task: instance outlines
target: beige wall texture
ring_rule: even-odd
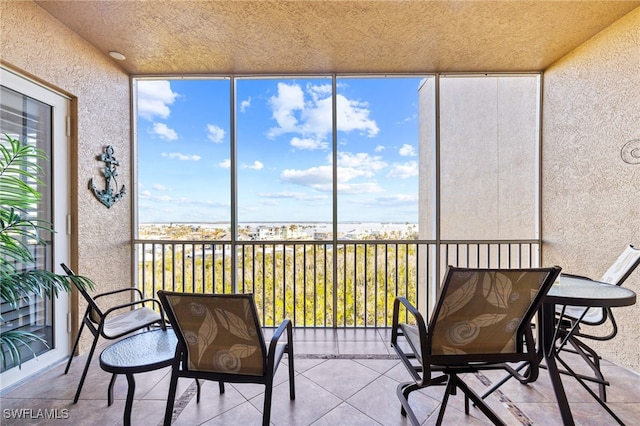
[[[544,76],[543,119],[543,179],[542,204],[543,265],[559,264],[564,271],[599,278],[629,242],[640,246],[640,164],[630,164],[622,160],[621,149],[629,141],[640,139],[640,9],[639,7],[547,69]],[[640,372],[640,302],[634,306],[613,309],[621,331],[614,340],[595,346],[604,357]],[[640,295],[640,270],[636,270],[624,284]]]
[[[73,182],[69,194],[73,219],[72,258],[63,260],[74,265],[77,273],[87,275],[95,281],[99,292],[131,285],[131,197],[130,100],[129,77],[102,52],[97,50],[31,1],[1,1],[0,6],[0,57],[4,65],[32,76],[72,97],[72,107],[77,111],[72,119],[75,136],[71,141],[71,174]],[[104,179],[100,169],[105,165],[96,159],[108,144],[114,147],[116,157],[120,162],[118,183],[126,185],[129,192],[123,200],[108,209],[99,202],[88,188],[88,182],[92,177],[99,188],[104,188]],[[86,338],[82,345],[82,351],[88,348]],[[80,301],[80,314],[86,305]]]

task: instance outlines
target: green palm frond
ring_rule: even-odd
[[[29,270],[34,263],[34,247],[46,245],[46,240],[41,236],[54,232],[49,222],[30,218],[27,212],[35,207],[42,196],[36,188],[43,184],[39,177],[44,171],[39,162],[47,159],[44,152],[32,146],[24,144],[5,134],[0,144],[0,297],[13,309],[17,308],[20,301],[26,300],[34,295],[45,297],[57,297],[59,293],[70,291],[73,285],[83,288],[91,289],[95,286],[90,279],[80,276],[70,277],[43,270]],[[30,344],[36,342],[45,343],[43,339],[29,332],[14,330],[0,332],[0,350],[3,368],[7,368],[7,361],[21,365],[20,347],[26,346],[31,350]]]
[[[41,195],[36,189],[34,184],[42,184],[42,181],[38,177],[43,171],[42,167],[38,164],[38,160],[46,160],[46,154],[42,151],[30,145],[22,144],[18,139],[14,139],[5,134],[7,145],[0,144],[0,183],[0,205],[3,209],[12,208],[26,210],[40,199]]]
[[[20,346],[24,346],[30,350],[35,358],[36,354],[31,348],[30,344],[37,342],[43,343],[45,346],[49,347],[46,341],[33,333],[21,331],[8,331],[0,334],[0,345],[3,349],[0,355],[3,369],[7,368],[7,359],[8,357],[11,365],[17,362],[20,369],[21,367],[21,359]]]

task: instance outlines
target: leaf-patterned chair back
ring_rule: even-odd
[[[441,290],[440,299],[429,325],[428,334],[431,338],[431,355],[457,355],[515,353],[523,349],[518,347],[522,339],[516,339],[518,332],[522,333],[523,320],[529,322],[537,307],[537,303],[543,295],[538,293],[550,272],[548,269],[534,270],[473,270],[449,267]]]
[[[159,296],[167,301],[170,308],[167,313],[172,322],[179,340],[184,344],[188,366],[188,370],[258,376],[265,374],[265,359],[266,349],[252,294],[217,295],[177,293],[159,292]]]

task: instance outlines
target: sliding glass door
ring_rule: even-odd
[[[16,265],[18,269],[27,270],[35,269],[54,270],[56,265],[68,258],[68,239],[65,227],[68,210],[67,134],[66,125],[70,100],[43,87],[2,68],[0,91],[0,143],[6,144],[6,135],[46,152],[47,160],[38,161],[42,169],[41,182],[26,182],[43,195],[38,203],[31,206],[27,212],[30,218],[52,223],[56,232],[41,235],[49,242],[46,246],[36,245],[26,238],[22,243],[31,248],[35,261],[30,264]],[[46,343],[36,342],[21,348],[22,364],[21,368],[7,356],[7,366],[1,366],[3,388],[12,383],[67,356],[69,352],[69,339],[67,327],[68,295],[62,293],[56,301],[37,294],[32,294],[13,307],[0,298],[2,320],[0,327],[3,333],[10,331],[28,331],[42,338]]]

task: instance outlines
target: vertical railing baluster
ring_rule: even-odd
[[[363,244],[363,279],[362,281],[364,286],[363,291],[363,324],[366,328],[369,324],[368,299],[368,264],[368,244]]]
[[[374,315],[375,319],[373,323],[378,324],[379,319],[378,318],[378,249],[379,245],[376,243],[374,246],[374,272],[373,270],[374,278]],[[386,323],[386,317],[385,320]]]
[[[262,289],[264,309],[263,312],[263,320],[262,324],[266,324],[267,301],[266,286],[266,276],[267,272],[266,267],[266,251],[265,249],[266,245],[262,243],[261,247],[262,251],[262,269],[261,267],[262,275]]]
[[[236,275],[238,291],[262,294],[262,324],[272,326],[288,315],[296,327],[377,327],[390,325],[390,297],[403,296],[416,303],[420,297],[420,280],[423,269],[427,280],[432,281],[430,255],[432,248],[443,250],[448,264],[471,267],[533,267],[535,258],[534,249],[539,251],[539,243],[530,241],[445,241],[439,246],[429,241],[375,241],[342,241],[336,246],[319,241],[309,242],[276,241],[269,243],[239,242],[237,253],[242,258],[237,264],[237,275],[228,270],[228,243],[217,244],[213,241],[135,241],[138,255],[138,285],[145,296],[161,288],[194,293],[207,293],[207,279],[211,280],[211,291],[215,293],[229,293],[228,278]],[[343,270],[335,277],[343,283],[332,283],[328,276],[332,267],[330,256]],[[333,296],[338,303],[335,307],[328,292],[330,286],[339,293]],[[421,251],[427,249],[427,256],[421,261]],[[207,267],[208,260],[212,263],[210,277]],[[440,282],[431,282],[426,289]],[[429,304],[429,291],[425,295]],[[262,261],[258,259],[261,249]],[[329,245],[334,250],[329,254]],[[426,267],[420,267],[426,260]],[[329,317],[332,310],[335,316]]]
[[[385,246],[384,261],[384,276],[385,280],[384,293],[384,318],[388,318],[388,282],[388,261],[389,263],[388,254],[388,242],[383,245]]]
[[[297,297],[296,299],[297,287],[297,245],[292,243],[293,249],[293,279],[292,286],[293,292],[292,296],[293,300],[293,325],[297,325],[296,318],[297,308],[296,310],[296,305]],[[286,319],[286,312],[284,316]],[[285,282],[286,284],[286,279]]]
[[[307,270],[307,244],[304,243],[302,244],[303,256],[302,262],[303,266],[303,300],[302,304],[303,310],[302,309],[303,317],[302,325],[306,327],[307,321],[307,281],[308,277]]]

